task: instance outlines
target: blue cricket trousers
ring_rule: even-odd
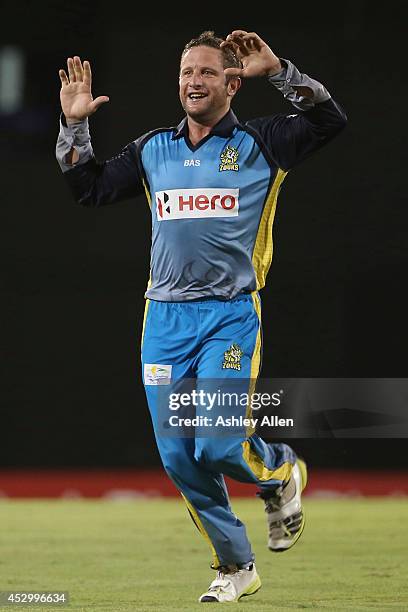
[[[201,427],[199,436],[166,435],[162,421],[163,413],[159,408],[166,387],[174,389],[174,384],[185,379],[194,380],[205,387],[205,380],[211,386],[222,380],[226,387],[238,378],[253,381],[258,377],[261,358],[261,317],[259,295],[255,292],[227,301],[212,299],[191,302],[163,302],[147,300],[142,335],[142,364],[144,384],[158,448],[165,470],[183,496],[192,519],[211,547],[214,568],[228,564],[246,565],[254,558],[244,525],[232,511],[223,475],[248,483],[254,483],[261,490],[271,490],[289,479],[297,455],[284,443],[267,443],[254,433],[250,436],[244,428],[231,435],[224,431],[224,435],[203,435]],[[248,415],[248,407],[237,405],[233,408],[235,415]],[[197,413],[210,414],[205,408],[199,407]]]

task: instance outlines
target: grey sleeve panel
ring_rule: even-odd
[[[56,157],[62,171],[66,172],[77,166],[85,163],[94,157],[89,131],[88,119],[75,123],[69,125],[65,125],[65,119],[61,114],[60,123],[60,129],[56,145]],[[74,164],[67,163],[67,157],[73,147],[76,149],[79,155],[79,160]]]
[[[302,111],[306,111],[312,109],[317,104],[328,100],[332,97],[325,87],[321,83],[305,74],[300,72],[290,60],[284,59],[280,59],[284,67],[282,71],[272,76],[267,77],[269,82],[274,85],[293,106]],[[301,86],[310,88],[313,92],[313,98],[311,98],[299,95],[293,86]]]

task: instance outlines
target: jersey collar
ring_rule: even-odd
[[[224,116],[212,129],[208,136],[216,135],[222,137],[230,137],[232,134],[235,127],[239,125],[239,121],[231,109]],[[187,117],[185,117],[175,129],[174,133],[172,136],[172,140],[188,136],[188,130]]]

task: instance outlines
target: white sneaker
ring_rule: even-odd
[[[298,459],[293,467],[291,477],[287,484],[276,489],[272,496],[266,498],[263,494],[259,495],[264,499],[268,525],[268,547],[271,551],[280,552],[287,550],[293,546],[299,539],[303,531],[305,523],[305,518],[301,503],[301,494],[307,483],[307,470],[306,465],[302,460]]]
[[[217,572],[217,577],[210,585],[207,592],[201,595],[198,602],[238,602],[242,597],[254,594],[261,586],[261,581],[254,564],[252,564],[249,569],[240,569],[236,566],[221,567]]]

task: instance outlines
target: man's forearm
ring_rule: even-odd
[[[281,58],[281,63],[283,67],[280,72],[268,77],[268,81],[275,86],[294,107],[302,111],[306,111],[312,109],[317,104],[328,100],[332,97],[325,87],[318,81],[299,71],[291,61]]]
[[[77,122],[65,119],[64,115],[61,115],[60,122],[60,129],[56,146],[56,157],[62,171],[66,172],[71,169],[74,165],[80,165],[85,163],[94,157],[90,138],[88,122],[87,119]]]

